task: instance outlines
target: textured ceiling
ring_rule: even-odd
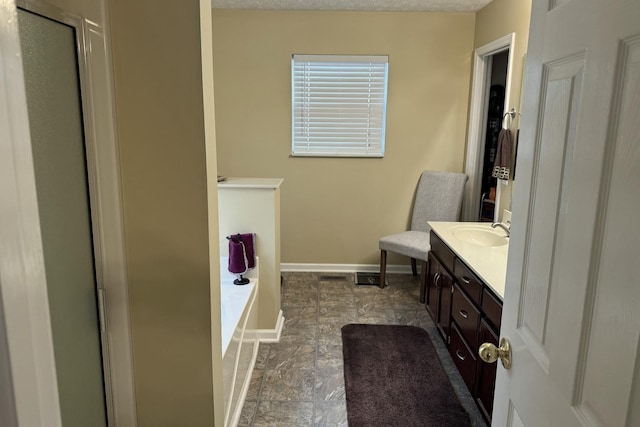
[[[377,11],[412,11],[435,12],[476,12],[493,0],[212,0],[212,7],[218,9],[265,9],[296,10],[332,10]]]

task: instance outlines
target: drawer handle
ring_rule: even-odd
[[[466,276],[462,276],[461,279],[465,284],[469,284],[471,283],[470,279]]]
[[[466,356],[459,351],[461,350],[456,350],[456,356],[462,361],[464,361],[466,358]]]
[[[465,312],[467,311],[460,309],[462,310],[459,310],[460,315],[465,319],[468,319],[468,312]]]

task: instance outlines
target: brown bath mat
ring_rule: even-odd
[[[469,416],[460,403],[444,370],[426,331],[415,326],[389,325],[348,324],[342,327],[345,387],[349,427],[382,426],[462,427],[471,425]]]

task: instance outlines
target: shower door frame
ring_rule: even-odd
[[[9,386],[15,409],[13,416],[18,423],[28,425],[61,425],[60,412],[48,306],[48,300],[32,158],[17,24],[15,20],[18,7],[72,27],[75,31],[89,189],[99,311],[107,420],[109,425],[136,425],[135,395],[125,257],[118,156],[113,97],[113,82],[105,2],[100,2],[105,22],[95,22],[66,9],[80,9],[80,1],[65,4],[65,10],[49,2],[30,0],[0,0],[0,26],[4,26],[0,54],[12,60],[0,65],[0,82],[6,87],[8,111],[0,112],[0,122],[10,133],[4,148],[15,155],[0,159],[0,167],[8,167],[7,186],[13,185],[13,194],[0,197],[0,206],[7,209],[15,223],[0,223],[0,234],[10,236],[14,241],[0,242],[0,254],[9,254],[21,265],[10,265],[13,271],[0,277],[0,286],[3,317],[0,322],[7,332],[6,343],[0,342],[0,356],[9,355],[12,382]],[[4,264],[0,261],[0,274]]]

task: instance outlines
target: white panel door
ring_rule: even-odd
[[[640,354],[638,350],[640,330],[640,282],[637,265],[640,251],[640,56],[640,0],[542,0],[533,2],[518,159],[518,192],[514,195],[513,220],[501,334],[512,342],[512,368],[498,368],[493,420],[493,426],[623,426],[640,425]]]

